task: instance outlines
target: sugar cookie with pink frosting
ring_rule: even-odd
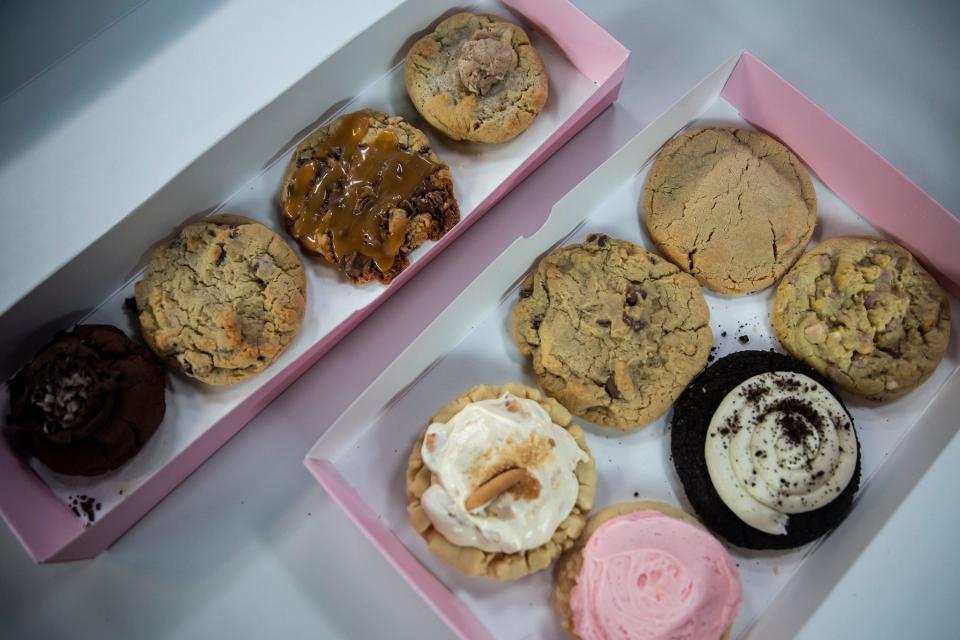
[[[724,547],[691,516],[668,505],[652,501],[610,505],[591,517],[584,533],[573,547],[562,556],[557,566],[555,592],[556,605],[564,627],[576,640],[664,640],[676,638],[714,639],[727,637],[741,601],[741,587],[735,564]]]

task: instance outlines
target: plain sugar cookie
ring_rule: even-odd
[[[738,294],[762,290],[777,282],[799,257],[812,236],[817,214],[816,194],[811,179],[800,161],[788,148],[765,134],[745,129],[705,128],[682,133],[667,143],[658,155],[643,189],[642,204],[646,226],[654,242],[666,258],[697,278],[704,286],[719,293]]]

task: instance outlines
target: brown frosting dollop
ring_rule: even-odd
[[[134,456],[161,423],[165,410],[165,382],[161,365],[149,350],[133,342],[119,329],[106,325],[80,325],[70,332],[58,334],[52,342],[40,350],[28,364],[9,381],[11,403],[9,419],[25,443],[28,452],[56,472],[74,475],[94,475],[116,468]]]
[[[462,44],[457,64],[461,82],[467,90],[475,94],[484,95],[511,70],[518,64],[518,57],[511,44],[512,35],[508,29],[502,35],[491,29],[482,29],[474,33],[471,39]]]

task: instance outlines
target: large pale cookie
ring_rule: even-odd
[[[420,503],[420,498],[431,484],[431,472],[424,464],[421,453],[424,437],[423,432],[418,438],[409,457],[406,475],[407,510],[411,524],[426,541],[430,551],[450,565],[465,574],[505,580],[517,579],[545,568],[566,549],[570,548],[581,533],[586,522],[586,514],[592,509],[596,485],[595,463],[585,442],[583,431],[571,421],[571,415],[553,399],[544,397],[539,391],[519,384],[508,384],[499,386],[478,386],[444,406],[432,417],[431,422],[447,422],[469,403],[498,398],[507,393],[538,402],[547,412],[555,424],[566,429],[588,456],[588,460],[577,464],[575,471],[579,484],[579,493],[572,511],[560,524],[550,540],[539,547],[518,553],[487,552],[477,548],[459,546],[450,542],[434,528]]]
[[[658,155],[645,184],[642,197],[645,222],[652,239],[664,256],[714,291],[730,294],[758,291],[775,284],[800,256],[813,233],[817,211],[815,190],[807,172],[797,157],[786,147],[763,133],[741,129],[707,128],[682,133],[666,144]]]
[[[183,228],[174,240],[154,252],[143,278],[135,286],[136,304],[144,340],[154,352],[187,375],[209,384],[218,385],[232,384],[256,375],[277,359],[300,330],[305,311],[306,279],[300,260],[290,246],[271,230],[259,223],[236,216],[213,216]]]
[[[597,424],[625,429],[641,428],[663,415],[690,380],[706,365],[712,340],[707,303],[696,280],[665,260],[632,243],[597,234],[589,237],[587,243],[560,248],[545,256],[523,285],[512,318],[514,338],[521,352],[530,356],[541,386],[571,412]]]
[[[429,123],[452,139],[492,143],[505,142],[517,136],[528,127],[544,106],[548,95],[548,79],[542,60],[522,28],[493,16],[459,13],[441,22],[432,33],[417,41],[408,53],[405,64],[405,82],[410,97],[419,112]]]
[[[946,352],[950,334],[950,306],[945,292],[905,249],[894,243],[877,238],[855,237],[836,237],[825,241],[803,256],[785,277],[777,289],[772,320],[779,339],[787,350],[847,391],[877,399],[890,399],[904,394],[917,387],[933,373]]]

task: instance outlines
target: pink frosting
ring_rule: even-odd
[[[741,587],[733,561],[720,543],[707,532],[689,523],[650,510],[630,512],[607,521],[592,534],[583,550],[583,565],[571,595],[570,605],[576,634],[584,640],[645,639],[695,640],[719,638],[734,620],[741,598]]]

